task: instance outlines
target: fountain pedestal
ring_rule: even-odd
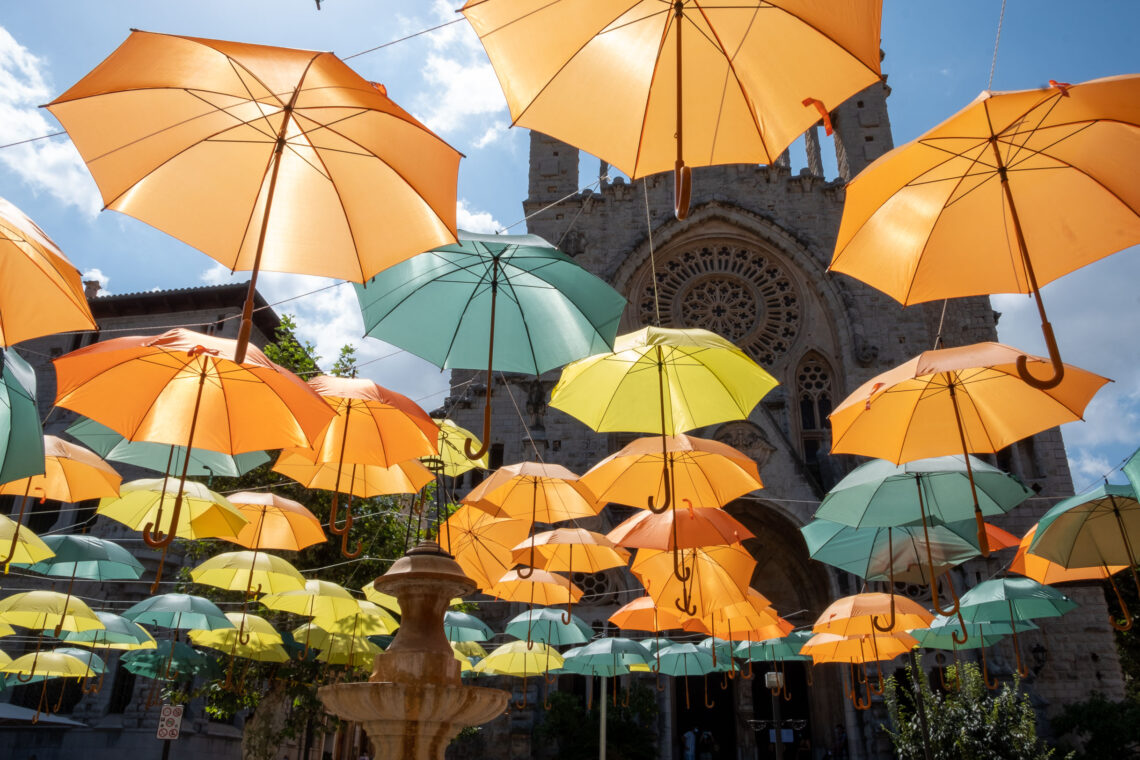
[[[374,582],[377,590],[396,596],[402,611],[401,625],[387,650],[376,657],[373,671],[368,682],[344,683],[321,687],[317,693],[330,713],[361,724],[377,749],[377,760],[442,760],[446,746],[464,727],[484,724],[503,712],[510,694],[503,690],[463,685],[460,678],[460,666],[444,633],[443,616],[452,598],[474,592],[476,584],[464,575],[459,565],[434,542],[424,541],[395,562],[389,570]]]

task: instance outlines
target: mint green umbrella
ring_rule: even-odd
[[[794,661],[812,661],[810,655],[800,654],[800,649],[813,635],[811,630],[794,631],[784,637],[758,642],[742,642],[737,645],[735,655],[752,661],[762,661],[771,662],[783,660]]]
[[[1009,624],[1019,673],[1024,677],[1028,675],[1028,670],[1022,664],[1018,642],[1018,626],[1027,621],[1039,618],[1060,616],[1076,608],[1077,604],[1059,591],[1025,577],[1009,577],[987,580],[971,589],[962,596],[959,612],[965,622],[1004,623]]]
[[[546,607],[540,607],[528,610],[509,620],[504,632],[518,639],[544,643],[554,646],[581,644],[591,641],[594,635],[593,629],[578,617],[571,614],[569,623],[563,623],[562,619],[565,611]]]
[[[115,431],[93,420],[82,419],[67,428],[66,432],[90,448],[106,460],[126,463],[163,473],[181,473],[186,447],[139,441],[131,441]],[[187,476],[212,477],[216,476],[237,477],[264,463],[271,461],[271,457],[261,450],[233,455],[196,448],[192,448]]]
[[[976,539],[974,521],[932,525],[925,529],[921,526],[873,527],[858,528],[824,519],[816,519],[800,528],[812,558],[857,575],[869,581],[894,581],[930,585],[937,575],[980,554]],[[928,544],[933,565],[933,576],[928,563],[927,550]]]
[[[45,472],[43,434],[36,401],[35,371],[12,349],[0,349],[0,460],[0,483],[13,481],[30,476],[41,474]]]
[[[1123,565],[1134,567],[1137,563],[1135,548],[1140,540],[1140,501],[1131,485],[1118,485],[1105,483],[1092,491],[1076,495],[1058,503],[1041,518],[1028,551],[1066,567],[1098,567],[1104,565]]]
[[[152,649],[156,647],[155,639],[139,624],[115,614],[103,611],[95,611],[95,614],[104,625],[104,629],[95,629],[76,632],[62,630],[58,637],[61,641],[86,647],[126,650],[143,649]]]
[[[686,642],[674,644],[657,651],[658,671],[661,674],[685,678],[684,687],[686,709],[690,709],[690,701],[687,677],[705,676],[714,670],[713,660],[711,651]],[[705,705],[710,708],[714,706],[709,699],[707,677],[705,677]]]
[[[466,613],[448,610],[444,614],[444,628],[447,639],[452,642],[463,642],[468,641],[483,642],[489,640],[494,634],[493,630],[477,617]]]
[[[112,541],[86,535],[50,535],[43,538],[44,543],[54,552],[54,556],[36,563],[21,565],[32,571],[45,575],[100,581],[117,580],[138,580],[145,569],[128,551]]]
[[[615,290],[540,237],[532,235],[490,235],[459,231],[458,243],[423,253],[381,272],[367,282],[355,286],[367,334],[413,353],[444,369],[488,369],[483,448],[489,444],[491,370],[539,374],[585,356],[611,351],[625,301]],[[468,448],[466,453],[474,459],[478,456]]]
[[[141,624],[176,629],[196,629],[211,630],[236,627],[213,602],[201,597],[187,594],[168,593],[150,597],[137,603],[122,613],[123,617]]]
[[[1130,457],[1123,466],[1123,471],[1132,486],[1134,490],[1140,489],[1140,449],[1137,449]]]
[[[215,661],[182,642],[161,640],[156,649],[136,650],[123,654],[120,659],[121,665],[133,674],[160,680],[188,680],[201,673],[209,678],[220,677],[222,671]]]

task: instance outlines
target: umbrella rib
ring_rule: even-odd
[[[1134,214],[1140,215],[1140,211],[1132,206],[1115,191],[1105,185],[1101,181],[1084,170],[1043,150],[1040,153],[1052,159],[1085,177],[1103,190],[1109,195]]]
[[[646,133],[645,125],[647,120],[653,86],[657,78],[661,56],[668,37],[674,16],[666,9],[666,17],[658,47],[654,60],[650,80],[645,92],[645,99],[642,111],[642,125],[639,131],[637,144],[634,154],[634,173],[631,177],[636,178],[638,167],[640,163],[641,154],[645,143]]]
[[[471,294],[468,298],[466,303],[461,310],[456,321],[456,327],[449,342],[446,350],[443,355],[443,362],[441,369],[447,366],[449,358],[456,341],[459,336],[459,329],[474,300],[478,297],[480,285],[489,288],[492,284],[487,277],[489,269],[495,269],[485,260],[481,258],[477,261],[483,268],[483,272],[479,275],[479,279],[474,284]],[[488,394],[492,391],[490,386],[487,390]]]
[[[1026,142],[1045,121],[1061,102],[1062,95],[1058,92],[1056,97],[1052,98],[1052,102],[1047,98],[1025,113],[1022,119],[1028,120],[1031,113],[1043,105],[1048,104],[1037,120],[1036,126],[1024,131],[1018,131],[1012,136],[1019,136],[1023,135]],[[1008,165],[1013,162],[1024,147],[1024,143],[1018,144],[1011,140],[1005,141],[1009,148],[1005,156],[1004,164]],[[1011,126],[1019,124],[1021,119],[1016,122],[1012,122]]]
[[[536,376],[541,374],[542,372],[538,365],[537,355],[535,347],[534,340],[521,303],[510,276],[505,276],[502,282],[503,286],[509,293],[510,300],[514,302],[518,309],[520,322],[523,328],[527,343],[535,370]],[[500,370],[500,377],[506,385],[506,379]]]

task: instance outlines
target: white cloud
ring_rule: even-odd
[[[461,229],[472,232],[481,233],[495,233],[504,228],[490,213],[471,209],[465,199],[460,199],[457,204],[457,226]]]
[[[58,125],[47,118],[38,106],[52,99],[52,92],[45,77],[46,63],[17,42],[6,29],[0,26],[0,144],[8,144],[39,137],[59,131]],[[63,136],[14,146],[0,151],[0,162],[19,176],[36,192],[46,192],[65,204],[73,206],[91,217],[97,215],[102,205],[96,186],[73,144]]]
[[[481,136],[474,140],[472,144],[474,148],[481,149],[500,140],[508,135],[510,124],[508,121],[495,121]]]
[[[1082,486],[1088,484],[1095,485],[1113,466],[1106,457],[1082,453],[1075,457],[1069,456],[1069,465],[1073,480],[1078,493],[1083,490]]]

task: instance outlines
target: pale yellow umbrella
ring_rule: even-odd
[[[265,595],[258,602],[264,606],[273,610],[288,612],[298,615],[313,618],[318,616],[336,619],[357,613],[360,609],[359,601],[343,587],[333,582],[316,579],[307,579],[303,588],[283,591]]]
[[[262,552],[247,551],[221,553],[204,561],[190,572],[193,582],[233,591],[242,591],[247,595],[255,595],[305,589],[305,579],[290,563],[282,558]]]
[[[372,664],[374,657],[384,651],[364,637],[355,636],[350,633],[333,633],[310,623],[299,627],[292,632],[293,637],[297,642],[306,641],[307,645],[319,651],[317,660],[333,665],[349,665],[353,667],[361,667]]]
[[[10,550],[11,554],[9,561],[19,564],[32,564],[54,556],[54,552],[32,531],[26,528],[21,528],[20,524],[5,515],[0,515],[0,545],[9,542],[15,542]],[[5,563],[4,568],[6,574],[9,565]]]
[[[365,600],[359,602],[360,611],[337,618],[333,618],[328,615],[318,615],[313,618],[311,623],[332,633],[356,634],[356,636],[391,635],[399,626],[399,622],[386,610],[380,606],[369,601]]]
[[[456,477],[474,468],[486,470],[489,466],[489,454],[485,453],[481,458],[469,459],[465,452],[466,441],[471,440],[472,451],[480,449],[482,445],[476,436],[450,419],[433,419],[439,428],[438,444],[439,454],[433,457],[426,457],[422,460],[430,466],[439,466],[442,474],[452,477]]]

